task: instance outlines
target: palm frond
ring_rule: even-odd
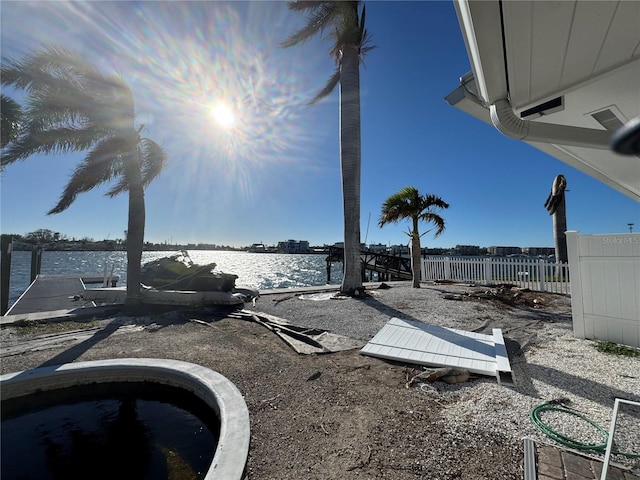
[[[2,65],[2,85],[11,85],[29,92],[33,90],[54,88],[61,83],[71,83],[79,87],[87,83],[88,79],[102,77],[102,74],[83,57],[75,52],[59,46],[46,45],[27,54],[21,62],[10,58]]]
[[[428,223],[434,223],[436,230],[435,236],[441,235],[445,228],[445,220],[431,209],[436,208],[447,209],[449,205],[436,195],[428,194],[422,196],[416,188],[411,186],[407,186],[400,189],[399,191],[387,198],[383,204],[379,221],[379,226],[381,227],[388,223],[396,223],[401,220],[414,219]]]
[[[443,209],[449,208],[449,204],[441,199],[440,197],[432,194],[427,194],[423,197],[423,201],[427,208],[435,207]]]
[[[76,167],[59,200],[56,206],[49,211],[48,214],[57,214],[67,209],[75,200],[78,195],[91,190],[102,184],[110,181],[117,176],[123,177],[123,165],[119,158],[114,160],[113,149],[122,143],[122,139],[113,137],[110,141],[100,145],[90,152],[80,164]],[[111,146],[106,144],[111,142]]]
[[[18,138],[23,114],[22,109],[18,102],[3,93],[0,96],[1,105],[0,106],[1,130],[0,134],[1,146],[3,148],[11,142]]]
[[[331,94],[340,81],[340,69],[341,68],[337,67],[333,74],[330,76],[325,85],[313,98],[312,100],[308,102],[308,106],[314,104]]]
[[[46,90],[56,90],[70,84],[77,89],[87,85],[90,79],[103,77],[101,73],[79,54],[61,47],[51,46],[44,46],[27,54],[22,61],[10,59],[2,64],[2,85],[10,85],[30,93]]]
[[[35,154],[54,154],[65,153],[75,151],[83,151],[92,147],[95,143],[95,132],[89,129],[78,129],[67,127],[62,127],[55,129],[29,131],[25,134],[21,135],[13,142],[8,145],[2,152],[1,161],[2,167],[27,158]]]
[[[151,181],[159,174],[166,164],[167,157],[165,151],[155,142],[146,138],[141,138],[139,145],[140,164],[143,186],[148,186]]]
[[[330,1],[321,1],[305,2],[291,2],[287,5],[292,11],[307,12],[307,20],[304,26],[300,29],[292,34],[279,44],[283,48],[287,48],[301,44],[318,34],[322,34],[326,28],[332,25],[340,11],[340,2]]]
[[[118,181],[105,195],[111,198],[116,196],[129,190],[129,183],[124,176],[120,177]]]
[[[445,229],[445,222],[443,218],[439,215],[433,212],[425,212],[419,216],[419,220],[420,220],[426,223],[432,223],[435,225],[436,231],[433,236],[435,237],[439,236]]]

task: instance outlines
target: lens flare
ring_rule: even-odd
[[[234,125],[235,121],[235,115],[233,110],[226,104],[222,102],[218,102],[211,107],[211,113],[214,119],[221,127],[226,128],[230,128]]]
[[[42,25],[51,38],[53,28],[59,44],[79,52],[105,72],[118,72],[133,90],[138,124],[145,124],[144,134],[161,145],[168,156],[167,167],[149,189],[149,195],[156,190],[170,193],[174,210],[168,216],[182,216],[186,210],[197,211],[197,222],[212,218],[216,209],[233,210],[233,204],[255,205],[257,200],[285,194],[286,187],[303,175],[313,176],[319,170],[337,170],[338,162],[326,156],[327,142],[337,140],[337,124],[321,120],[329,107],[337,112],[337,105],[306,105],[333,68],[325,47],[280,49],[279,42],[298,27],[300,19],[289,11],[285,2],[168,2],[33,2],[33,15],[46,20]],[[38,29],[29,28],[29,37],[37,40]],[[207,208],[193,206],[202,204],[193,200],[206,198]],[[19,30],[11,37],[20,39]],[[216,107],[219,101],[228,107]]]

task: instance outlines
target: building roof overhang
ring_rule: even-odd
[[[626,156],[615,153],[609,148],[609,139],[617,129],[640,114],[640,2],[578,0],[558,2],[543,1],[455,0],[454,4],[473,71],[461,77],[459,86],[446,97],[447,103],[495,127],[507,136],[521,140],[597,179],[635,200],[640,201],[640,160],[637,155]]]

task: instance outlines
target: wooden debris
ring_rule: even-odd
[[[452,300],[462,301],[463,300],[463,296],[459,294],[444,294],[442,297],[443,299]]]
[[[312,381],[317,379],[321,376],[321,372],[319,371],[318,371],[314,373],[307,378],[306,381]]]
[[[406,385],[406,388],[410,388],[415,383],[424,383],[424,381],[431,383],[439,380],[449,384],[462,383],[472,378],[469,372],[465,369],[451,368],[440,368],[433,370],[426,370],[416,375],[410,379]]]

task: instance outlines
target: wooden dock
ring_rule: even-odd
[[[99,274],[71,275],[45,275],[40,273],[15,303],[6,311],[6,316],[22,315],[32,313],[74,309],[89,306],[96,306],[93,302],[83,300],[82,295],[85,289],[85,284],[103,284],[105,275]],[[111,285],[115,286],[120,277],[114,275],[111,279]]]
[[[363,250],[360,255],[364,281],[372,281],[371,274],[375,272],[379,281],[400,280],[412,280],[411,258],[401,256],[372,252]],[[327,264],[327,282],[330,283],[330,278],[331,264],[334,262],[343,262],[343,248],[331,246],[326,260]]]

